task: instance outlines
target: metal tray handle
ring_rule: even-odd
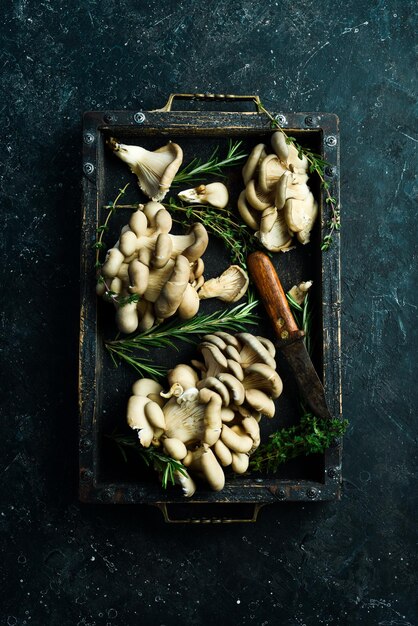
[[[253,101],[258,112],[258,107],[261,103],[260,99],[258,95],[246,95],[224,94],[214,94],[210,93],[198,94],[185,94],[175,93],[170,95],[166,104],[163,108],[154,110],[153,112],[170,112],[171,110],[174,99],[191,100],[218,101]]]
[[[228,517],[205,517],[193,516],[185,518],[174,518],[170,516],[169,507],[166,503],[159,503],[154,505],[161,510],[165,522],[168,523],[195,524],[219,524],[242,523],[255,523],[257,520],[259,512],[265,504],[253,504],[253,515],[245,518],[236,517],[238,518]],[[192,507],[200,505],[189,505]]]

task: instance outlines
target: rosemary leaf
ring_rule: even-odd
[[[105,342],[106,348],[110,353],[114,362],[118,360],[124,361],[142,375],[158,378],[164,374],[163,368],[153,365],[149,359],[135,355],[135,351],[146,352],[153,348],[162,348],[167,347],[177,349],[175,341],[180,341],[186,343],[195,343],[199,336],[220,330],[236,332],[244,331],[248,325],[253,325],[257,323],[257,317],[253,312],[259,301],[250,298],[246,303],[238,305],[228,310],[219,310],[209,314],[199,315],[189,320],[180,321],[176,320],[165,322],[139,334],[120,339]]]
[[[195,183],[201,183],[202,176],[207,175],[215,175],[226,179],[226,175],[222,172],[224,168],[233,166],[248,156],[245,152],[239,151],[243,141],[232,142],[231,139],[228,144],[227,156],[223,159],[219,159],[218,154],[218,146],[213,152],[207,162],[203,162],[198,158],[193,159],[190,163],[181,169],[176,175],[173,181],[173,186],[177,186],[186,183],[190,184]]]

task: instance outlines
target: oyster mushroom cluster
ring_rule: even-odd
[[[237,266],[231,266],[219,277],[204,282],[204,264],[202,256],[208,246],[208,234],[202,223],[194,223],[186,235],[171,235],[172,219],[170,214],[160,203],[152,201],[132,213],[129,223],[123,227],[118,241],[107,253],[96,288],[97,294],[113,302],[116,308],[116,322],[119,330],[124,333],[148,330],[155,324],[177,313],[183,319],[189,319],[197,313],[201,299],[220,297],[229,302],[235,302],[243,296],[248,286],[248,275]]]
[[[286,136],[278,130],[271,137],[272,154],[268,154],[266,144],[259,144],[254,147],[242,171],[245,188],[238,198],[238,210],[243,220],[255,233],[264,247],[273,252],[289,250],[295,236],[303,244],[309,243],[310,233],[318,213],[318,206],[308,185],[308,162],[305,156],[300,157],[295,146],[286,143]]]
[[[130,427],[138,432],[139,441],[145,447],[152,445],[161,446],[168,455],[181,462],[187,469],[186,476],[177,471],[176,480],[182,485],[184,496],[191,497],[196,489],[194,478],[201,478],[215,491],[221,490],[225,483],[225,468],[230,467],[234,473],[243,474],[248,468],[250,455],[256,450],[260,443],[259,421],[263,415],[271,419],[276,411],[274,401],[282,393],[282,381],[276,370],[274,345],[268,339],[247,333],[240,333],[234,336],[224,332],[218,332],[204,337],[199,347],[201,360],[178,365],[168,373],[169,392],[164,393],[162,385],[152,380],[143,378],[134,383],[127,407],[127,421]]]

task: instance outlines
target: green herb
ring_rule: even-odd
[[[118,203],[121,197],[125,194],[126,190],[130,183],[127,183],[123,188],[119,189],[119,193],[111,204],[104,206],[108,211],[106,218],[104,223],[98,226],[97,231],[97,241],[93,244],[93,248],[96,249],[96,268],[100,269],[101,265],[100,258],[100,250],[105,249],[106,245],[103,239],[103,234],[107,231],[109,227],[109,223],[110,219],[117,208],[119,208]]]
[[[251,458],[250,463],[251,469],[256,472],[275,473],[281,464],[299,456],[322,453],[330,446],[334,439],[342,436],[347,429],[348,421],[335,419],[329,420],[320,419],[308,413],[303,415],[298,425],[280,430],[271,435],[268,443],[260,446]]]
[[[259,111],[267,115],[271,122],[271,126],[282,133],[285,137],[287,143],[291,143],[297,148],[300,158],[304,155],[307,159],[309,164],[309,172],[317,174],[320,180],[321,186],[324,191],[326,196],[325,201],[328,204],[331,211],[331,217],[327,225],[329,232],[325,235],[321,246],[321,250],[325,251],[329,249],[332,243],[334,233],[340,230],[341,226],[340,219],[340,210],[338,204],[337,199],[331,195],[329,182],[325,181],[325,167],[331,167],[329,163],[322,158],[322,156],[315,153],[297,143],[295,138],[287,134],[280,125],[277,119],[265,108],[261,102],[254,100],[257,106]]]
[[[308,353],[312,354],[312,338],[311,334],[312,314],[309,297],[309,293],[307,292],[301,305],[291,296],[289,292],[285,294],[293,313],[298,327],[304,331],[305,335],[304,340]]]
[[[142,446],[135,435],[123,435],[113,434],[106,437],[110,439],[116,444],[125,462],[129,461],[124,448],[130,449],[138,454],[147,467],[152,465],[153,469],[161,475],[162,488],[166,489],[169,484],[175,485],[175,473],[178,472],[187,477],[187,470],[181,462],[170,457],[163,452],[158,448],[154,446],[146,448]]]
[[[173,181],[174,186],[187,183],[190,184],[200,183],[202,176],[213,175],[224,178],[226,177],[222,170],[226,167],[231,167],[248,156],[245,152],[239,151],[243,141],[232,142],[230,139],[228,145],[228,151],[226,157],[220,161],[218,154],[218,147],[215,149],[207,162],[202,162],[200,158],[195,158],[187,165],[181,169],[176,175]]]
[[[259,240],[250,232],[248,227],[237,220],[235,215],[230,208],[218,209],[212,209],[202,205],[185,205],[170,198],[168,203],[163,205],[175,215],[173,220],[189,228],[191,219],[200,221],[206,228],[211,233],[221,240],[229,251],[233,262],[238,264],[245,269],[246,267],[246,260],[249,253],[260,248]]]
[[[220,330],[237,332],[245,330],[247,325],[257,324],[257,318],[253,311],[258,303],[255,299],[228,310],[219,310],[209,314],[198,315],[189,320],[165,322],[139,334],[124,338],[105,342],[106,347],[116,365],[118,360],[123,360],[133,367],[137,372],[158,378],[166,372],[158,366],[153,366],[148,358],[139,358],[136,352],[147,352],[153,348],[177,348],[175,341],[181,341],[187,343],[195,343],[199,336]]]

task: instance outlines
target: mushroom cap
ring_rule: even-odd
[[[287,195],[287,190],[290,173],[291,172],[285,171],[280,178],[276,186],[275,200],[274,204],[277,209],[282,209],[286,201]]]
[[[282,162],[286,163],[289,155],[289,145],[286,140],[286,137],[284,133],[280,131],[277,131],[272,134],[271,139],[271,145],[275,153]]]
[[[168,280],[163,287],[154,305],[155,314],[159,318],[164,319],[174,314],[178,308],[182,300],[183,296],[188,284],[190,272],[190,267],[189,262],[185,256],[179,255],[176,259],[172,272]]]
[[[266,192],[264,192],[258,184],[252,178],[248,183],[245,190],[246,199],[253,209],[258,211],[262,211],[274,204],[274,196],[271,190]]]
[[[111,138],[108,143],[118,157],[129,165],[132,172],[136,174],[140,188],[148,197],[155,201],[161,201],[165,196],[183,160],[183,152],[179,145],[171,142],[164,146],[154,151],[149,151],[139,146],[121,144]]]
[[[276,370],[264,363],[254,363],[245,370],[245,377],[243,383],[244,389],[249,389],[254,388],[265,392],[269,396],[275,399],[281,395],[283,388],[282,380]]]
[[[286,169],[275,154],[269,154],[262,162],[260,166],[258,180],[258,184],[262,192],[266,193],[266,194],[274,192],[275,185],[286,170]]]
[[[288,199],[285,204],[284,209],[284,216],[289,229],[296,233],[302,231],[310,231],[317,216],[317,205],[312,194],[311,194],[304,200]]]
[[[191,284],[188,284],[184,292],[182,299],[178,308],[177,312],[180,318],[185,320],[190,319],[196,315],[199,309],[200,305],[200,300],[196,290]]]
[[[198,380],[198,376],[193,368],[186,364],[180,364],[168,371],[167,380],[171,388],[176,382],[180,384],[183,390],[196,387]]]
[[[244,295],[247,290],[249,282],[248,274],[239,266],[233,265],[223,272],[221,276],[206,281],[200,289],[199,294],[199,299],[206,299],[215,297],[227,302],[236,302]]]
[[[238,333],[237,338],[242,342],[243,346],[240,354],[244,370],[249,366],[255,363],[263,362],[270,366],[272,369],[276,369],[276,362],[269,352],[255,336],[249,333]]]
[[[197,187],[185,190],[177,194],[180,199],[186,202],[204,204],[208,204],[216,208],[224,208],[228,205],[229,195],[228,190],[224,184],[220,182],[213,182],[206,185],[202,184]]]
[[[239,213],[245,224],[254,230],[258,230],[260,222],[260,213],[255,209],[247,202],[246,193],[246,188],[240,194],[237,204],[238,209]]]
[[[162,385],[152,379],[145,378],[141,378],[133,383],[132,388],[132,394],[136,396],[142,396],[146,397],[150,394],[159,394],[163,389]]]
[[[261,161],[265,158],[266,154],[266,144],[260,143],[255,146],[249,156],[242,170],[242,174],[245,186],[249,181],[255,174],[258,168]]]
[[[176,460],[181,460],[185,458],[187,454],[187,448],[183,442],[176,438],[163,438],[163,446],[167,454],[171,457]]]
[[[288,226],[283,211],[278,211],[276,208],[272,207],[263,212],[260,226],[260,230],[254,234],[265,248],[273,252],[283,251],[289,248],[292,242],[292,237],[289,233]]]
[[[193,496],[196,490],[196,486],[193,480],[188,473],[183,469],[181,473],[178,469],[175,472],[175,481],[181,485],[183,494],[185,497],[189,497]]]
[[[264,392],[257,389],[246,389],[246,403],[250,406],[257,412],[261,413],[267,417],[272,418],[275,412],[275,406],[273,400],[267,396]]]
[[[187,247],[182,250],[182,255],[187,258],[189,262],[193,262],[202,256],[206,249],[208,244],[209,240],[208,234],[203,224],[199,222],[193,224],[190,232],[188,236],[190,238],[192,235],[194,239]]]

